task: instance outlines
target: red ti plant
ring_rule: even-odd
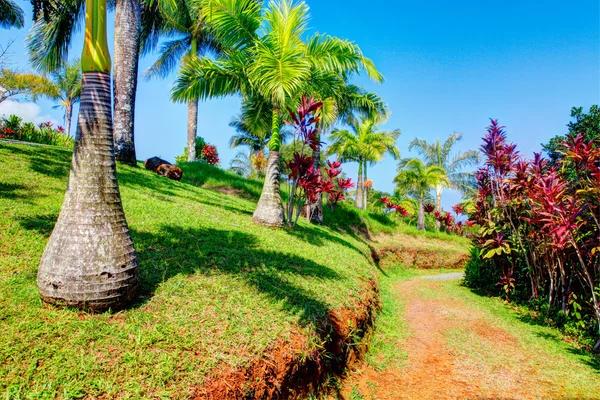
[[[289,185],[288,202],[285,208],[286,214],[286,221],[289,226],[295,226],[305,204],[311,204],[316,202],[323,191],[323,180],[320,172],[314,168],[314,158],[304,155],[304,151],[307,146],[316,152],[322,144],[319,139],[317,125],[320,119],[314,114],[324,105],[303,94],[300,107],[295,111],[288,109],[291,120],[285,122],[294,128],[295,142],[301,143],[301,148],[294,152],[293,159],[286,163],[286,167],[291,171],[288,175]],[[313,207],[308,207],[309,213],[313,213]],[[308,215],[309,220],[312,215]]]
[[[210,165],[219,165],[220,161],[216,147],[216,146],[208,144],[202,148],[201,153],[201,157],[202,161],[203,161]]]
[[[390,199],[386,196],[385,196],[380,199],[380,200],[387,210],[393,210],[397,212],[400,216],[404,218],[408,216],[410,214],[409,213],[405,208],[398,204],[396,204]]]
[[[433,212],[435,209],[435,205],[431,203],[428,203],[424,205],[424,209],[425,213],[429,214]]]
[[[327,159],[327,167],[324,169],[327,177],[322,183],[322,192],[328,194],[328,202],[330,207],[333,208],[338,202],[343,201],[348,190],[354,187],[354,184],[350,178],[341,178],[340,174],[342,172],[340,168],[342,164],[340,161],[331,162]]]

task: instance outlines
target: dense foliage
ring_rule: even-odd
[[[600,200],[600,151],[598,139],[588,140],[583,133],[570,133],[557,148],[560,153],[553,164],[537,153],[532,160],[525,160],[518,152],[515,144],[509,142],[504,129],[493,119],[481,146],[485,165],[477,171],[478,193],[476,207],[470,218],[481,227],[475,241],[479,251],[472,253],[476,259],[470,266],[478,271],[467,271],[473,279],[467,279],[467,285],[490,289],[490,281],[476,281],[482,277],[499,278],[495,284],[508,299],[531,299],[539,304],[543,298],[548,313],[553,312],[570,327],[590,333],[600,322]]]
[[[12,115],[7,118],[0,119],[0,139],[6,139],[26,142],[59,146],[69,148],[73,148],[74,144],[74,139],[68,135],[63,127],[59,126],[55,129],[50,122],[42,123],[37,126],[29,122],[23,123],[21,118],[15,115]]]

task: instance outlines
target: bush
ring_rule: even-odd
[[[7,118],[0,120],[0,138],[35,143],[71,148],[74,146],[74,138],[67,135],[62,127],[54,128],[50,122],[42,123],[37,127],[32,123],[22,123],[22,119],[15,115],[11,115]]]
[[[498,270],[492,265],[492,261],[488,260],[483,260],[481,257],[482,250],[476,247],[471,247],[468,261],[465,267],[464,285],[473,289],[495,294],[499,292],[497,284],[500,280],[500,276]]]

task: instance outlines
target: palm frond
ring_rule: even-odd
[[[143,75],[148,79],[159,77],[162,78],[166,78],[174,69],[178,67],[185,54],[189,51],[191,44],[191,39],[189,35],[177,39],[166,41],[161,45],[160,55],[156,62],[145,71]]]
[[[14,27],[19,29],[23,28],[24,24],[24,13],[22,9],[12,0],[0,0],[0,27],[7,29]]]

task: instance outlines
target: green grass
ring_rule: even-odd
[[[38,296],[36,282],[37,266],[60,209],[67,182],[71,152],[55,148],[0,144],[0,210],[0,392],[5,399],[102,397],[143,398],[186,398],[194,386],[199,384],[220,365],[244,366],[260,355],[279,338],[287,338],[293,329],[300,329],[309,337],[316,336],[316,322],[333,309],[352,306],[365,286],[365,280],[376,278],[378,269],[370,262],[368,245],[357,235],[344,234],[336,228],[312,226],[302,222],[296,230],[274,230],[252,224],[251,217],[261,185],[218,170],[184,165],[184,182],[174,182],[140,168],[119,166],[119,178],[124,207],[140,260],[140,291],[131,308],[115,314],[88,315],[72,310],[62,310],[43,305]],[[222,194],[230,188],[239,189],[241,197]]]

